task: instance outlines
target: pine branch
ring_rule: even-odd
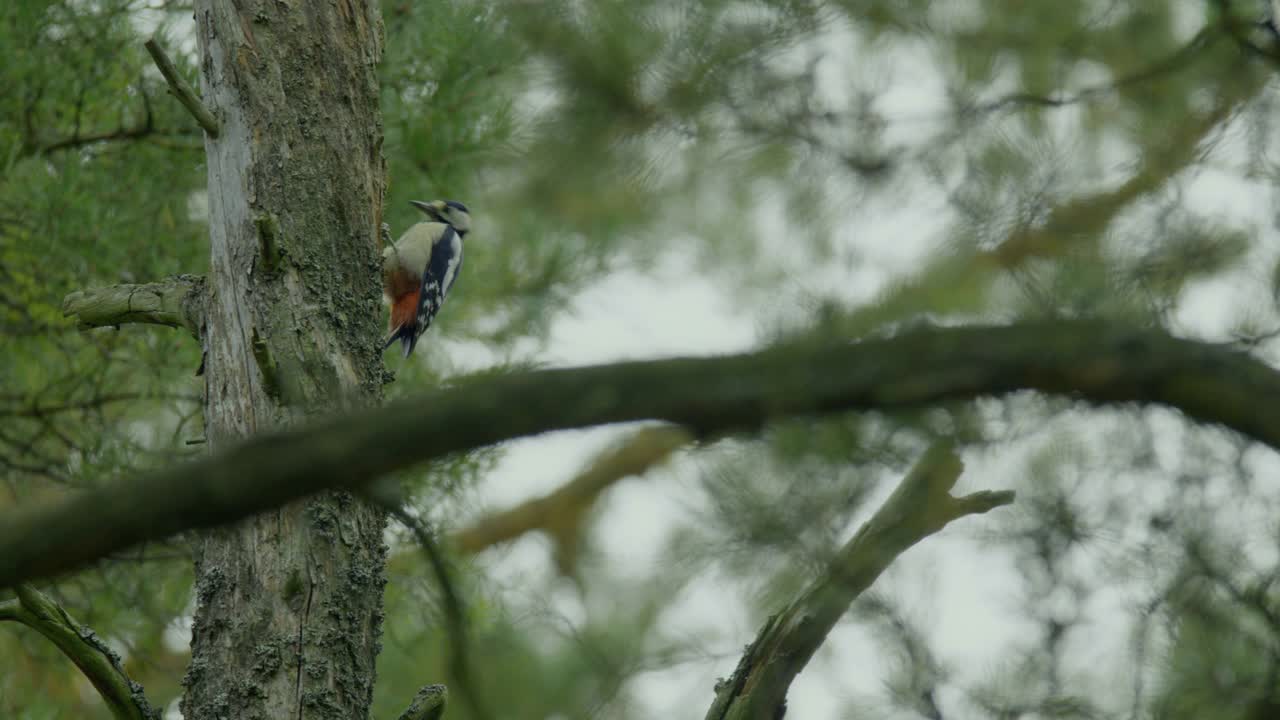
[[[359,487],[381,475],[423,461],[542,432],[648,419],[667,420],[702,436],[755,430],[775,419],[861,410],[888,410],[1032,390],[1108,405],[1138,403],[1171,406],[1197,421],[1219,424],[1280,449],[1280,372],[1229,346],[1173,338],[1161,331],[1094,321],[1055,321],[1000,327],[919,328],[893,338],[857,342],[803,341],[736,356],[677,359],[522,372],[463,383],[385,407],[320,421],[308,427],[261,435],[219,454],[132,479],[108,483],[63,501],[0,514],[0,587],[77,568],[111,553],[185,530],[229,523],[326,488]]]
[[[659,426],[641,429],[593,458],[578,475],[548,494],[485,517],[475,523],[452,534],[451,541],[460,552],[476,553],[493,546],[509,542],[531,531],[544,531],[555,541],[557,566],[561,573],[572,576],[576,562],[576,552],[586,514],[601,494],[623,479],[641,474],[664,461],[679,448],[692,442],[694,437],[679,427]]]
[[[1046,209],[1042,222],[1016,226],[993,247],[957,257],[943,252],[914,277],[895,285],[875,302],[845,316],[843,327],[859,328],[880,326],[885,318],[898,319],[939,311],[944,305],[951,312],[980,311],[985,306],[993,280],[1001,274],[1027,267],[1031,262],[1071,255],[1086,255],[1100,243],[1113,223],[1137,202],[1155,192],[1202,159],[1207,142],[1262,91],[1271,75],[1242,65],[1239,81],[1224,85],[1213,106],[1197,114],[1190,114],[1181,124],[1162,135],[1162,141],[1143,155],[1133,173],[1121,184],[1067,199]],[[1197,42],[1211,42],[1212,38],[1192,41],[1188,49],[1202,48]],[[968,298],[958,305],[958,298]]]
[[[743,656],[730,679],[717,683],[715,700],[706,716],[707,720],[751,720],[783,717],[786,695],[791,684],[853,602],[902,553],[921,540],[945,528],[951,521],[1013,503],[1014,492],[981,492],[954,498],[950,493],[964,466],[949,443],[940,443],[929,449],[906,476],[892,495],[830,562],[826,571],[780,614],[770,617]]]
[[[186,137],[194,135],[189,132],[156,128],[144,125],[133,127],[122,127],[114,130],[80,134],[51,141],[39,147],[37,151],[41,154],[48,155],[64,150],[78,149],[103,143],[138,140],[156,137]]]
[[[83,399],[76,399],[57,403],[39,404],[36,399],[39,395],[21,396],[16,400],[0,397],[0,417],[14,417],[40,419],[59,414],[99,410],[113,404],[151,401],[175,401],[193,403],[199,402],[200,398],[194,395],[171,393],[150,393],[127,392],[114,394],[102,394]]]
[[[433,537],[430,528],[419,518],[412,515],[400,505],[382,506],[412,533],[431,566],[442,596],[448,639],[448,666],[452,679],[466,703],[471,716],[480,720],[490,720],[495,716],[487,710],[488,705],[476,682],[471,661],[467,612],[459,589],[453,579],[454,573],[447,558]],[[402,717],[412,714],[416,708],[420,716],[437,718],[443,713],[448,696],[447,689],[444,685],[430,685],[421,689]]]

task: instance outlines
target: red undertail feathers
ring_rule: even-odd
[[[412,352],[418,336],[417,329],[417,313],[419,301],[419,292],[415,291],[399,295],[394,301],[391,307],[389,327],[389,335],[383,346],[384,350],[398,339],[401,341],[403,356],[407,358]]]

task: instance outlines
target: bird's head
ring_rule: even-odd
[[[430,202],[414,201],[409,202],[435,221],[449,225],[461,236],[465,236],[470,231],[470,219],[469,212],[466,206],[459,202],[451,200],[438,200]]]

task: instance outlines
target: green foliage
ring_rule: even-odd
[[[1189,297],[1209,286],[1247,286],[1274,301],[1280,281],[1270,217],[1238,217],[1190,199],[1207,176],[1273,184],[1274,37],[1229,31],[1262,17],[1264,3],[927,1],[619,0],[574,3],[386,0],[382,100],[390,190],[385,215],[395,234],[419,219],[407,200],[446,197],[468,202],[476,216],[465,271],[418,361],[396,361],[391,396],[466,379],[452,349],[479,348],[492,373],[532,362],[580,293],[619,269],[644,271],[675,255],[773,338],[819,333],[858,339],[918,323],[1100,315],[1221,337],[1248,330],[1260,351],[1274,353],[1276,304],[1241,302],[1214,315],[1225,328],[1188,322]],[[579,578],[535,572],[504,584],[502,562],[482,558],[462,569],[479,684],[527,717],[647,717],[653,706],[636,680],[716,649],[726,673],[746,637],[668,634],[664,618],[706,576],[732,588],[757,620],[794,597],[931,438],[958,435],[982,487],[1018,486],[1019,508],[1005,524],[987,523],[985,551],[1019,582],[1008,622],[1027,629],[1002,660],[978,672],[939,653],[888,588],[855,610],[884,666],[879,694],[859,706],[911,714],[973,716],[1266,718],[1275,700],[1274,557],[1229,564],[1243,530],[1268,527],[1246,511],[1278,504],[1238,445],[1214,431],[1195,431],[1167,413],[1081,412],[1071,404],[1018,396],[1005,401],[779,425],[700,453],[694,483],[668,490],[691,508],[672,515],[652,567],[618,567],[590,532]],[[13,0],[0,7],[0,509],[95,484],[201,450],[199,351],[182,333],[134,327],[80,333],[60,316],[61,299],[73,289],[206,269],[202,137],[151,67],[140,42],[157,28],[187,50],[186,7],[168,2]],[[175,540],[57,583],[50,592],[119,647],[157,705],[175,698],[186,657],[163,639],[191,608],[185,545]],[[422,684],[448,678],[437,592],[419,555],[398,539],[391,565],[375,715],[391,718]],[[1,631],[0,716],[32,718],[103,713],[83,700],[76,671],[39,638],[6,626]],[[471,506],[497,463],[497,451],[461,457],[395,479],[447,532]],[[1122,649],[1141,682],[1070,662],[1109,584],[1144,599],[1118,609],[1147,641]],[[186,75],[196,77],[194,56],[172,51]],[[454,693],[448,717],[468,717],[467,703]],[[700,716],[708,688],[679,716]],[[604,518],[629,511],[606,496]]]
[[[142,2],[115,0],[91,4],[21,0],[0,7],[0,86],[5,88],[0,104],[0,331],[5,349],[0,365],[0,507],[104,482],[115,476],[172,462],[188,449],[184,441],[201,437],[197,381],[190,377],[199,363],[199,350],[180,334],[133,328],[80,333],[61,317],[61,298],[76,288],[202,270],[207,263],[206,231],[189,207],[204,183],[200,137],[150,68],[137,29],[142,13],[158,16]],[[179,543],[148,548],[56,587],[52,594],[129,657],[129,667],[159,704],[177,695],[182,663],[163,643],[164,631],[186,609],[191,573]],[[0,632],[0,656],[13,661],[0,681],[0,713],[7,717],[53,717],[73,711],[83,717],[104,716],[95,703],[81,700],[79,672],[43,639],[18,627]]]

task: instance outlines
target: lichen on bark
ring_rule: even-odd
[[[376,250],[385,185],[376,70],[383,49],[380,9],[373,0],[322,0],[306,3],[197,1],[194,8],[201,69],[201,97],[220,119],[219,136],[207,138],[211,256],[206,324],[206,423],[213,452],[250,435],[292,424],[331,408],[377,404],[383,371],[378,350]],[[215,718],[229,712],[240,718],[367,717],[380,629],[384,554],[382,512],[342,492],[330,492],[204,535],[196,541],[197,607],[182,712],[188,720]],[[270,247],[263,250],[263,218],[269,218]]]

